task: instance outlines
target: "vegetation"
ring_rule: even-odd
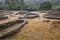
[[[16,0],[18,1],[14,0],[6,0],[5,5],[6,3],[6,9],[15,10],[17,10],[22,9],[24,2],[23,0]]]
[[[25,9],[28,10],[32,11],[37,10],[39,10],[39,7],[36,5],[37,4],[33,2],[29,2],[29,3],[25,5]]]
[[[3,6],[1,1],[0,4],[0,9],[3,9]]]
[[[52,0],[51,1],[47,0],[46,2],[38,1],[40,2],[29,2],[27,3],[23,1],[25,0],[6,0],[4,4],[1,2],[0,3],[0,10],[28,10],[32,11],[41,10],[51,10],[49,9],[57,10],[58,8],[58,11],[60,7],[59,4],[60,6],[60,0],[56,0],[58,1],[54,0],[56,1]],[[59,6],[59,7],[59,8],[56,7]],[[54,6],[55,6],[55,7],[54,8]]]
[[[50,10],[52,7],[51,3],[49,2],[44,2],[40,4],[40,10]]]

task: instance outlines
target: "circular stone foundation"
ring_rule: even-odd
[[[28,18],[35,18],[39,17],[39,15],[37,14],[30,13],[32,14],[27,14],[23,17]]]
[[[21,11],[17,13],[16,14],[16,15],[20,14],[24,15],[22,14],[27,14],[27,11]]]

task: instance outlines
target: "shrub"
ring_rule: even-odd
[[[57,8],[57,11],[60,11],[60,8]]]
[[[40,5],[40,10],[48,10],[52,9],[52,6],[50,2],[42,2]]]

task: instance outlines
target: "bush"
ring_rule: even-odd
[[[42,2],[40,5],[40,10],[48,10],[52,9],[52,6],[50,2]]]
[[[57,11],[60,11],[60,8],[57,8]]]

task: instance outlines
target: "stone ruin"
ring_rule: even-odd
[[[39,17],[39,15],[35,13],[27,13],[23,16],[25,17],[19,17],[19,19],[30,19]]]
[[[11,21],[0,24],[0,39],[10,36],[15,33],[17,32],[17,30],[21,29],[24,25],[28,23],[29,22],[25,20],[20,20],[21,18],[20,18],[17,20]],[[34,13],[29,13],[31,12],[27,13],[23,13],[23,14],[27,14],[23,17],[23,19],[27,18],[25,19],[29,19],[39,17],[39,15]],[[2,15],[3,20],[4,18],[6,17]],[[7,16],[6,18],[8,18]]]
[[[36,18],[40,16],[38,14],[30,13],[31,14],[26,14],[24,17],[28,19],[32,18]]]
[[[39,15],[35,13],[31,13],[30,11],[20,11],[17,13],[15,14],[18,15],[20,14],[25,16],[23,17],[18,17],[22,19],[27,18],[34,18],[39,17]]]
[[[17,30],[21,29],[24,25],[28,23],[27,21],[18,19],[19,20],[11,21],[4,23],[0,24],[0,39],[2,39],[11,35],[17,32]]]
[[[21,15],[29,13],[26,11],[18,11],[20,12],[16,13],[16,15],[21,14]]]
[[[49,19],[60,19],[60,11],[51,11],[46,14],[45,13],[43,17]]]
[[[43,10],[45,11],[41,10],[40,9],[40,13],[47,13],[49,11],[47,11]]]
[[[2,15],[0,15],[0,20],[8,19],[8,16]]]
[[[15,33],[19,30],[26,24],[29,22],[25,20],[16,19],[18,20],[16,20],[10,21],[1,23],[0,26],[0,39],[4,39],[6,37],[10,36]],[[4,13],[8,13],[8,15],[12,14],[14,13],[12,12],[4,11],[4,12],[3,15],[1,11],[0,14],[0,20],[3,20],[8,19],[8,16],[7,17]]]

